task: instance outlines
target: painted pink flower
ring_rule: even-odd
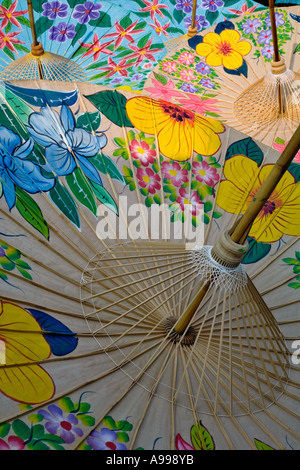
[[[16,36],[22,31],[17,32],[7,33],[6,34],[2,31],[0,29],[0,49],[3,49],[6,45],[8,48],[8,49],[14,52],[17,52],[13,45],[14,44],[26,44],[22,41],[21,41],[14,36]]]
[[[188,69],[184,69],[184,70],[179,71],[179,73],[181,77],[181,79],[186,81],[189,82],[197,78],[193,71]]]
[[[162,164],[162,173],[165,179],[171,180],[172,184],[176,187],[181,187],[183,183],[188,182],[188,171],[180,166],[178,162],[172,161],[174,162],[170,162],[164,161]]]
[[[288,142],[285,144],[281,144],[275,143],[273,144],[273,148],[277,150],[281,153],[282,153],[286,146],[287,146]],[[300,165],[300,149],[296,154],[293,160],[295,163],[299,163]]]
[[[133,39],[132,35],[137,34],[138,34],[144,31],[143,29],[134,29],[138,22],[138,20],[137,20],[125,29],[118,23],[118,21],[115,22],[115,26],[116,32],[107,34],[102,38],[106,38],[111,37],[116,38],[115,45],[115,49],[120,46],[121,42],[122,43],[123,39],[127,39],[129,42],[134,43],[134,39]]]
[[[156,60],[153,54],[162,50],[163,49],[155,49],[155,48],[150,50],[153,38],[150,38],[147,42],[143,48],[140,48],[131,44],[127,45],[133,52],[134,53],[129,56],[128,55],[126,59],[137,58],[136,64],[134,65],[138,66],[144,59],[152,60],[151,61],[155,62]]]
[[[0,450],[22,450],[25,448],[24,441],[18,437],[16,436],[12,436],[8,437],[8,443],[7,443],[2,439],[0,439]]]
[[[187,65],[190,65],[194,63],[195,58],[194,54],[188,52],[184,52],[180,54],[178,58],[179,63]]]
[[[195,112],[198,114],[203,115],[208,111],[213,112],[217,112],[220,110],[213,105],[218,102],[218,100],[210,99],[204,99],[199,96],[195,94],[193,94],[188,96],[182,97],[178,100],[183,107]]]
[[[143,0],[143,1],[147,6],[141,9],[138,10],[141,11],[146,12],[150,11],[150,16],[152,20],[154,19],[156,12],[159,16],[164,17],[164,14],[159,10],[164,9],[169,9],[169,7],[163,4],[159,4],[158,1],[160,0],[154,0],[150,1],[146,0]]]
[[[177,434],[175,438],[175,445],[177,450],[196,450],[195,447],[192,446],[184,440],[180,434]]]
[[[202,162],[194,161],[192,164],[193,174],[196,175],[196,180],[200,182],[204,183],[212,187],[213,187],[220,177],[216,169],[208,164],[207,162],[203,160]]]
[[[145,88],[145,90],[149,92],[151,97],[152,98],[157,99],[161,99],[165,101],[169,101],[173,98],[178,98],[182,97],[182,95],[175,87],[174,83],[170,80],[164,85],[156,79],[153,78],[152,81],[154,87]]]
[[[193,191],[189,194],[186,188],[180,188],[179,191],[179,195],[176,200],[176,201],[179,205],[182,211],[188,210],[193,216],[197,215],[201,212],[203,208],[203,204],[199,197],[197,193],[197,191]]]
[[[155,30],[159,37],[160,36],[162,32],[162,34],[167,37],[171,37],[170,36],[166,31],[170,25],[170,21],[166,24],[164,26],[160,24],[160,23],[155,17],[154,20],[155,24],[149,24],[149,26],[151,26]]]
[[[130,146],[131,156],[135,159],[139,160],[142,164],[144,166],[148,166],[148,164],[152,164],[156,155],[156,151],[152,149],[151,148],[145,141],[139,141],[135,139],[130,142]]]
[[[246,13],[252,13],[257,7],[257,5],[252,7],[248,8],[247,1],[242,5],[241,10],[232,9],[228,9],[228,11],[237,15],[244,15]]]
[[[163,71],[164,71],[169,73],[176,72],[177,68],[177,63],[174,61],[170,61],[169,59],[169,61],[162,63],[162,67]]]
[[[149,193],[153,194],[161,187],[160,183],[160,179],[159,175],[155,173],[152,169],[139,167],[137,170],[137,177],[139,181],[140,187],[148,189]]]
[[[93,61],[96,61],[99,57],[101,53],[101,52],[107,54],[112,55],[113,53],[111,50],[107,49],[107,45],[108,47],[114,41],[107,42],[100,45],[100,41],[98,37],[97,33],[95,33],[93,38],[93,42],[91,43],[83,43],[79,41],[82,47],[87,48],[88,48],[88,51],[81,57],[85,57],[89,55],[93,55]]]
[[[122,59],[118,64],[114,62],[111,58],[112,57],[108,57],[108,62],[109,66],[105,67],[99,67],[98,70],[102,70],[110,72],[106,75],[106,79],[107,78],[113,75],[118,72],[120,75],[128,77],[128,71],[125,69],[133,65],[130,63],[125,64],[127,59]]]
[[[2,19],[2,21],[0,27],[2,29],[7,25],[9,21],[14,25],[19,28],[23,28],[19,22],[16,18],[17,17],[23,16],[29,11],[27,10],[19,11],[15,11],[15,9],[17,5],[18,0],[15,0],[10,6],[9,8],[5,8],[4,6],[0,5],[0,19]]]

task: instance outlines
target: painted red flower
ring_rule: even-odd
[[[3,49],[6,45],[8,48],[8,49],[14,52],[17,52],[13,44],[26,44],[22,41],[21,41],[14,36],[17,36],[22,31],[9,33],[6,34],[2,31],[0,29],[0,49]]]
[[[170,162],[164,161],[162,164],[162,173],[164,177],[165,178],[171,181],[174,186],[177,187],[181,187],[183,183],[188,182],[188,170],[182,168],[179,163],[174,161]]]
[[[15,11],[15,9],[17,5],[18,0],[15,0],[10,6],[9,8],[6,8],[2,5],[0,5],[0,19],[2,19],[2,21],[0,27],[2,29],[10,22],[14,25],[19,28],[23,28],[19,22],[16,18],[17,17],[23,16],[29,11],[27,10],[19,11]]]
[[[160,182],[160,178],[158,174],[155,173],[152,169],[139,167],[137,170],[137,177],[139,181],[140,186],[143,188],[149,189],[148,190],[150,194],[154,194],[157,190],[159,190],[161,186],[159,182]]]
[[[133,39],[132,35],[137,34],[138,34],[144,31],[143,29],[134,29],[138,22],[138,20],[137,20],[125,29],[116,21],[115,24],[116,33],[109,33],[102,37],[106,38],[111,37],[116,38],[115,45],[115,49],[120,46],[121,42],[122,43],[123,39],[127,39],[129,42],[134,43],[134,39]]]
[[[131,156],[135,159],[139,160],[142,164],[144,166],[148,166],[149,163],[152,164],[156,155],[156,151],[152,149],[151,148],[145,141],[139,141],[135,139],[130,142],[130,146]]]
[[[167,32],[168,27],[170,26],[170,21],[166,24],[165,25],[161,25],[157,18],[154,18],[154,23],[156,24],[149,24],[156,32],[160,37],[161,33],[166,37],[170,37],[170,36]]]
[[[125,69],[133,65],[130,63],[126,63],[126,59],[122,59],[118,64],[114,62],[111,58],[112,57],[108,57],[108,62],[109,66],[103,67],[99,67],[99,70],[104,70],[110,72],[106,75],[106,79],[107,78],[113,75],[118,72],[121,75],[127,77],[129,72]]]
[[[96,61],[99,57],[101,53],[110,54],[108,55],[113,55],[113,52],[106,47],[113,43],[113,41],[108,42],[104,43],[101,46],[97,33],[95,33],[93,38],[93,42],[91,43],[83,43],[79,41],[82,47],[86,48],[88,49],[82,57],[85,57],[89,55],[93,55],[93,61]]]
[[[215,168],[211,166],[205,161],[200,162],[194,161],[192,165],[193,171],[193,172],[196,176],[196,180],[203,183],[213,187],[217,181],[219,181],[220,176]]]
[[[169,7],[163,4],[159,4],[158,1],[160,0],[147,1],[149,0],[143,0],[144,2],[147,6],[141,9],[138,10],[146,12],[150,11],[150,16],[152,20],[153,20],[156,13],[160,16],[162,17],[166,16],[159,10],[164,9],[169,9]]]
[[[127,57],[127,59],[133,58],[137,58],[136,65],[136,66],[140,64],[145,58],[154,62],[156,60],[153,54],[162,50],[162,49],[155,48],[157,49],[150,49],[152,42],[153,38],[150,38],[142,49],[136,46],[134,46],[130,44],[128,46],[134,53]]]
[[[2,439],[0,439],[0,450],[22,450],[25,448],[24,441],[18,437],[16,436],[12,436],[8,437],[8,443],[7,443]]]
[[[197,215],[201,212],[203,208],[203,204],[199,197],[196,190],[189,193],[186,188],[180,188],[179,191],[179,196],[178,196],[176,201],[179,205],[182,211],[188,210],[193,216]]]

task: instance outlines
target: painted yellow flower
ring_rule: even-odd
[[[241,67],[243,63],[243,57],[249,53],[251,49],[251,44],[246,41],[240,41],[241,36],[239,32],[235,30],[231,30],[224,30],[219,34],[212,32],[207,33],[203,38],[203,42],[196,46],[196,52],[201,56],[206,57],[206,63],[211,66],[218,66],[222,65],[226,68],[232,70]]]
[[[156,100],[143,96],[129,99],[126,104],[126,110],[130,120],[136,128],[148,134],[157,136],[160,151],[164,156],[173,160],[182,161],[188,160],[192,155],[193,151],[206,156],[213,155],[220,148],[221,142],[218,134],[224,132],[225,128],[222,124],[214,119],[203,117],[179,106],[162,100]]]
[[[300,183],[295,183],[295,180],[291,173],[286,172],[256,218],[253,224],[249,235],[259,241],[267,243],[278,241],[284,234],[292,236],[300,236],[300,221],[299,217],[300,209]],[[244,213],[251,202],[256,195],[258,190],[266,179],[274,165],[268,164],[260,168],[253,160],[241,155],[237,155],[226,161],[224,168],[224,175],[226,179],[220,183],[217,196],[217,203],[219,207],[230,213],[237,214]]]
[[[0,338],[1,348],[0,381],[0,391],[14,400],[25,403],[34,404],[38,404],[43,402],[52,397],[54,393],[54,385],[50,376],[37,362],[48,358],[51,353],[49,345],[46,341],[41,333],[41,328],[34,318],[23,308],[12,303],[0,300]]]

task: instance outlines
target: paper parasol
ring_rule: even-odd
[[[297,349],[299,265],[299,164],[291,163],[262,207],[245,241],[232,243],[226,233],[259,195],[259,189],[270,173],[276,171],[279,153],[220,123],[169,103],[93,85],[46,82],[1,84],[1,314],[1,424],[0,446],[33,449],[196,449],[299,448],[298,410],[299,404],[299,370]],[[199,309],[193,300],[205,278],[211,283]],[[173,324],[193,307],[196,313],[180,333]],[[299,146],[296,142],[291,152],[292,157]]]
[[[282,151],[299,123],[300,112],[299,97],[300,84],[299,77],[299,42],[298,35],[300,16],[299,6],[275,9],[275,10],[271,7],[262,12],[254,12],[243,15],[231,14],[226,21],[204,31],[182,44],[163,59],[153,71],[144,89],[152,96],[153,80],[158,81],[161,87],[173,88],[184,95],[181,99],[176,94],[177,101],[192,110],[203,109],[206,113],[268,145]]]
[[[1,36],[0,41],[0,55],[1,65],[0,78],[5,80],[38,79],[77,81],[88,80],[102,85],[130,87],[134,90],[142,90],[146,78],[153,67],[167,52],[167,42],[188,32],[191,24],[192,0],[182,1],[135,0],[127,1],[125,6],[122,2],[106,0],[100,2],[94,1],[73,0],[44,2],[36,0],[2,0],[0,8]],[[223,19],[232,1],[228,0],[219,4],[216,12],[206,20],[206,15],[209,11],[197,4],[198,31],[219,19]],[[236,6],[242,5],[240,1],[235,2]]]

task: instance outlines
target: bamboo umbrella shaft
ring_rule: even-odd
[[[274,53],[274,61],[276,62],[280,61],[280,57],[278,43],[277,33],[276,24],[276,20],[274,8],[274,0],[269,0],[270,19],[271,25],[272,37],[273,41]]]
[[[188,28],[188,34],[187,32],[188,37],[192,37],[196,35],[197,34],[196,19],[196,18],[197,0],[193,0],[193,6],[192,11],[191,24]]]
[[[300,147],[300,125],[299,125],[293,136],[277,161],[274,165],[270,173],[265,181],[260,188],[246,211],[237,224],[231,235],[232,242],[240,243],[248,234],[255,219],[276,187],[277,185],[298,151]]]
[[[241,244],[245,241],[254,221],[272,193],[293,159],[300,147],[300,124],[293,136],[273,167],[269,175],[256,194],[248,208],[239,221],[234,226],[230,235],[231,240],[237,244]],[[190,304],[177,321],[172,329],[178,334],[183,334],[197,310],[210,286],[210,281],[201,284]]]

